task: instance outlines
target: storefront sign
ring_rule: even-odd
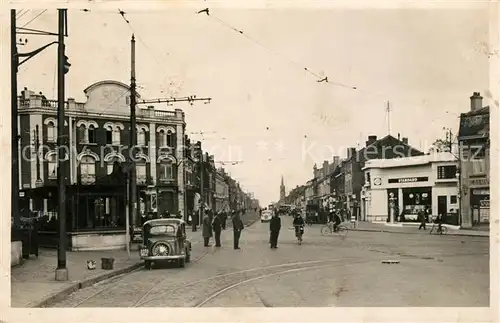
[[[141,243],[143,241],[142,232],[142,228],[138,227],[134,227],[133,230],[132,234],[132,238],[131,239],[133,243]]]
[[[490,206],[490,200],[488,199],[484,199],[486,200],[481,200],[480,203],[480,207],[483,208],[489,208]]]
[[[476,186],[483,185],[489,185],[489,180],[486,178],[470,178],[469,181],[470,185],[478,185]]]
[[[428,177],[410,177],[406,178],[402,178],[390,179],[389,178],[388,183],[407,183],[420,182],[424,182],[428,181]]]
[[[375,186],[379,186],[383,183],[382,182],[381,178],[377,178],[379,177],[375,178],[374,179],[373,181]]]
[[[473,189],[472,192],[472,194],[477,195],[490,195],[490,190],[488,189]]]

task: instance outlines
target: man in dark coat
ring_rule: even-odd
[[[270,242],[271,248],[277,248],[277,244],[278,240],[279,232],[281,228],[281,220],[278,214],[276,212],[271,219],[270,222]]]
[[[421,210],[420,210],[418,214],[420,221],[420,223],[419,230],[423,228],[425,231],[426,229],[426,216],[425,211]]]
[[[239,246],[239,240],[241,235],[241,231],[244,229],[244,225],[237,211],[236,210],[233,214],[232,221],[233,229],[234,245],[234,249],[240,249]]]
[[[212,236],[212,227],[210,221],[210,219],[208,214],[207,212],[203,218],[202,231],[202,235],[204,239],[204,245],[205,247],[209,247],[209,241]]]
[[[215,246],[217,247],[221,247],[221,241],[220,241],[222,226],[222,221],[221,214],[219,213],[217,213],[214,218],[212,224],[215,240]]]

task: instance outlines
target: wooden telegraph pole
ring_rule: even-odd
[[[65,55],[65,45],[64,41],[66,26],[66,21],[67,9],[58,9],[59,20],[58,25],[58,113],[58,121],[57,128],[58,132],[57,141],[58,152],[57,157],[58,168],[57,172],[58,192],[58,207],[59,229],[58,262],[55,276],[57,281],[64,281],[68,280],[68,271],[66,267],[66,180],[66,159],[64,143],[65,135],[64,131],[65,129],[65,74],[68,72],[69,64]]]
[[[130,223],[133,228],[135,228],[137,220],[137,189],[136,174],[135,159],[133,153],[136,147],[136,96],[136,86],[135,63],[135,36],[132,34],[131,43],[131,75],[130,94],[131,92],[130,101],[130,137],[129,158],[129,193],[129,209]]]
[[[18,115],[17,81],[18,66],[18,62],[16,24],[16,10],[12,9],[11,12],[11,138],[11,157],[12,161],[11,168],[11,215],[14,220],[14,227],[18,228],[20,224],[19,199],[19,154]]]

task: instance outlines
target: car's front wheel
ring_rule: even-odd
[[[146,259],[144,263],[145,269],[149,269],[147,270],[151,269],[152,265],[151,267],[151,261],[147,260]]]
[[[186,255],[185,262],[188,263],[190,262],[190,254],[189,250],[186,249]]]

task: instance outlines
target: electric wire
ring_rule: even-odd
[[[34,21],[49,9],[45,9],[43,10],[37,15],[22,26],[22,28],[24,28],[29,24]]]
[[[389,96],[386,94],[378,92],[360,88],[358,86],[350,85],[340,82],[334,81],[329,77],[327,75],[323,76],[315,72],[309,68],[291,59],[285,55],[273,49],[249,35],[242,30],[237,28],[218,17],[212,14],[212,12],[208,13],[208,9],[204,9],[198,13],[206,12],[208,17],[212,19],[227,28],[243,36],[248,40],[256,44],[265,49],[271,53],[285,60],[289,63],[293,65],[302,69],[309,74],[317,78],[317,82],[324,83],[337,87],[341,87],[383,99],[387,101]],[[408,103],[414,105],[416,104],[416,101],[412,102],[407,100],[397,99],[392,99],[389,101],[393,102],[396,101]],[[419,104],[423,104],[420,101]]]
[[[22,9],[18,14],[18,16],[16,16],[16,19],[20,19],[21,18],[25,15],[31,10],[29,9]],[[23,10],[27,10],[23,12],[22,12]]]

